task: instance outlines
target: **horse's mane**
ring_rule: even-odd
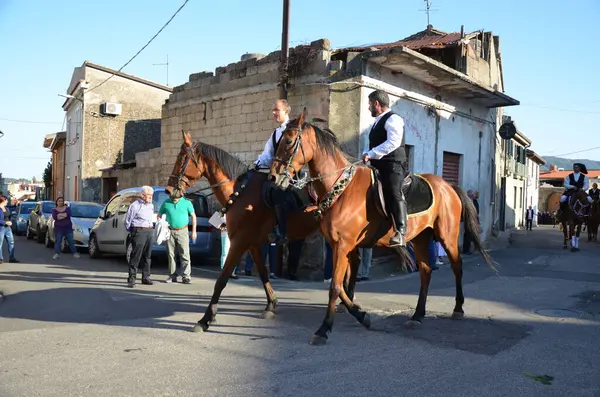
[[[315,135],[317,146],[327,154],[333,157],[339,151],[342,156],[346,158],[353,157],[343,151],[336,135],[331,129],[327,128],[321,128],[314,124],[314,122],[324,122],[326,121],[315,117],[312,123],[304,122],[301,128],[304,129],[310,126],[315,131]],[[294,119],[292,123],[297,124],[298,119]]]
[[[235,180],[248,172],[248,167],[242,160],[220,148],[203,142],[198,142],[197,150],[201,155],[212,159],[220,166],[222,170],[230,179]]]

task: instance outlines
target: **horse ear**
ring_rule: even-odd
[[[192,146],[192,142],[190,134],[185,132],[186,131],[182,130],[182,134],[184,142],[186,145],[186,146],[190,147]]]
[[[300,116],[299,117],[298,127],[302,128],[301,127],[304,123],[307,117],[307,109],[308,108],[304,107],[302,112]]]

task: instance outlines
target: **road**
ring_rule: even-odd
[[[51,259],[52,252],[36,243],[17,237],[17,251],[22,263],[0,265],[0,289],[6,297],[0,305],[0,396],[336,396],[568,396],[600,396],[600,243],[581,242],[581,252],[563,251],[558,229],[541,227],[531,232],[518,232],[510,248],[492,252],[500,274],[495,276],[476,254],[465,261],[465,318],[460,321],[449,319],[454,303],[454,279],[447,264],[434,273],[428,303],[428,316],[420,328],[409,330],[402,326],[416,304],[419,282],[416,274],[358,283],[356,300],[372,313],[372,330],[366,330],[346,313],[337,314],[333,331],[326,346],[309,346],[310,337],[323,319],[328,287],[323,283],[274,280],[274,287],[281,302],[275,319],[264,320],[257,318],[265,304],[263,289],[255,277],[229,281],[219,308],[218,322],[205,334],[190,333],[191,326],[200,318],[213,289],[215,273],[194,269],[192,285],[163,283],[126,289],[126,267],[121,260],[90,260],[85,254],[78,260],[64,254],[57,262]],[[154,281],[162,281],[166,276],[165,267],[155,269]],[[540,381],[545,374],[554,378],[547,386]]]

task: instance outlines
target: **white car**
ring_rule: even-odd
[[[69,203],[69,207],[71,208],[71,218],[75,226],[73,231],[74,243],[77,248],[88,248],[89,238],[89,233],[91,229],[103,208],[101,204],[90,202],[74,201]],[[54,220],[51,216],[47,223],[47,231],[45,234],[45,245],[49,248],[53,248],[55,239]],[[69,251],[66,239],[62,239],[61,246],[62,252],[67,252]]]

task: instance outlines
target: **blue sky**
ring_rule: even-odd
[[[118,69],[145,44],[179,7],[184,0],[114,0],[92,1],[0,0],[0,129],[5,135],[0,140],[0,171],[7,177],[40,177],[50,155],[42,146],[43,135],[61,130],[64,116],[61,106],[64,99],[56,95],[66,91],[74,68],[85,60]],[[521,106],[506,109],[521,130],[533,140],[532,149],[543,155],[559,155],[600,146],[600,139],[595,139],[600,123],[600,80],[595,75],[600,59],[595,40],[597,33],[594,27],[600,20],[600,3],[596,0],[579,0],[570,2],[551,0],[516,1],[432,0],[431,23],[440,31],[459,31],[462,24],[467,32],[484,29],[500,36],[506,93],[521,101]],[[237,61],[244,52],[268,53],[280,47],[282,0],[212,2],[199,0],[191,0],[170,24],[123,72],[166,84],[166,69],[152,64],[164,62],[168,53],[170,62],[169,85],[178,85],[187,81],[189,74],[201,71],[214,71],[215,67]],[[290,40],[292,46],[327,37],[335,47],[399,40],[427,27],[423,0],[400,0],[372,3],[381,5],[381,9],[368,7],[365,0],[291,0]],[[600,149],[564,156],[600,159]]]

